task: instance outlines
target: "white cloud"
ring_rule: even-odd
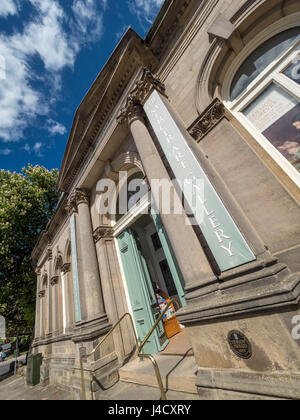
[[[62,70],[66,68],[73,68],[77,55],[84,43],[89,42],[101,36],[102,30],[102,12],[106,5],[106,0],[100,0],[101,8],[99,11],[99,0],[75,0],[73,4],[73,15],[67,15],[58,0],[28,0],[35,10],[30,22],[25,23],[23,30],[16,31],[11,35],[0,35],[0,69],[3,74],[5,68],[5,75],[0,80],[0,139],[5,142],[17,141],[21,139],[25,128],[32,123],[37,116],[49,114],[55,101],[56,94],[61,88],[61,78]],[[31,62],[34,57],[39,57],[45,69],[37,73]],[[62,134],[64,127],[52,124],[52,130]],[[43,92],[51,79],[51,92],[46,96]],[[32,86],[33,82],[42,83],[42,90]],[[16,4],[6,0],[7,4]],[[3,0],[0,0],[1,9]],[[66,9],[70,13],[70,8]],[[93,30],[89,30],[92,25]]]
[[[0,155],[8,156],[9,155],[12,153],[12,150],[7,148],[5,149],[1,149],[0,151]]]
[[[38,13],[38,17],[34,21],[27,25],[23,33],[13,36],[11,40],[13,48],[21,52],[27,56],[31,55],[38,54],[43,62],[47,70],[57,71],[66,66],[73,66],[76,52],[73,45],[68,40],[67,35],[62,26],[62,22],[64,17],[64,12],[60,5],[54,0],[29,0],[35,7]]]
[[[127,31],[129,29],[130,25],[124,25],[120,31],[116,33],[116,42],[119,42],[120,40],[124,35]]]
[[[0,137],[5,141],[16,141],[22,137],[22,132],[26,125],[26,120],[41,112],[43,108],[39,108],[40,98],[39,93],[30,87],[30,76],[27,65],[26,58],[21,52],[14,49],[11,42],[7,42],[8,40],[4,37],[0,37],[0,53],[5,58],[6,78],[0,81],[0,111],[1,115],[0,122]]]
[[[63,125],[62,124],[50,119],[49,121],[48,119],[48,130],[51,136],[60,135],[64,135],[67,131],[66,127]]]
[[[164,4],[164,0],[131,0],[129,3],[131,13],[136,14],[141,24],[144,19],[145,21],[149,23],[153,22],[158,12],[160,7]]]
[[[31,151],[31,149],[29,145],[28,144],[27,142],[22,149],[23,150],[27,152],[28,153],[32,152]]]
[[[72,7],[73,13],[76,20],[77,26],[81,32],[87,36],[86,41],[94,40],[102,34],[103,25],[102,16],[97,13],[97,2],[98,0],[74,0]],[[103,9],[106,9],[107,5],[106,0],[102,0]]]
[[[0,11],[0,17],[6,17],[9,15],[13,15],[17,14],[18,10],[17,11],[17,6],[14,0],[1,0]]]
[[[41,157],[43,156],[42,151],[43,144],[40,142],[36,142],[34,146],[33,145],[33,150],[36,154],[37,156]]]

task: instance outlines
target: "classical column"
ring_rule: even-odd
[[[80,288],[84,293],[84,299],[81,298],[82,315],[83,313],[86,317],[86,321],[94,320],[103,315],[105,311],[101,287],[99,270],[93,234],[89,203],[89,194],[84,190],[77,189],[71,196],[70,201],[74,205],[76,205],[78,213],[78,240],[80,248],[80,261],[81,265],[80,270]]]
[[[183,207],[181,214],[165,214],[161,213],[161,218],[171,244],[186,285],[186,289],[190,291],[202,285],[208,284],[215,281],[216,279],[198,238],[192,227],[189,223]],[[168,173],[160,156],[150,133],[146,125],[144,112],[142,107],[136,98],[129,97],[126,106],[122,111],[118,119],[119,123],[127,122],[129,126],[149,181],[154,179],[171,181]],[[154,200],[158,208],[160,201],[159,192],[152,190]]]
[[[51,298],[52,316],[52,331],[51,331],[53,334],[58,333],[59,326],[58,321],[59,314],[58,311],[58,284],[59,280],[58,276],[53,276],[50,282],[51,293],[52,299]]]
[[[53,313],[52,304],[52,288],[50,283],[52,272],[52,251],[49,247],[47,251],[48,267],[48,279],[47,277],[48,285],[47,304],[47,312],[48,310],[47,317],[47,335],[50,335],[52,332],[52,311]]]
[[[43,290],[39,292],[38,296],[39,300],[40,314],[40,337],[43,338],[45,337],[45,332],[46,334],[45,327],[45,306],[44,308],[45,302],[45,291]]]
[[[122,278],[117,254],[115,245],[114,234],[114,229],[107,225],[101,225],[94,231],[94,239],[98,256],[100,270],[103,294],[105,299],[107,315],[112,323],[113,324],[117,323],[122,316],[128,311]],[[118,328],[114,335],[114,339],[116,350],[123,359],[131,353],[136,343],[134,337],[130,321],[125,319],[122,324],[121,328]]]
[[[41,271],[38,267],[38,269],[36,269],[37,280],[37,284],[36,303],[36,307],[35,326],[35,340],[38,340],[40,337],[40,300],[39,296],[40,290],[40,281]]]
[[[73,321],[73,311],[74,313],[73,305],[74,307],[73,300],[73,295],[72,290],[70,286],[70,282],[68,277],[68,273],[70,273],[71,265],[70,263],[65,263],[61,270],[62,280],[63,305],[63,326],[64,334],[66,333],[68,328],[72,325]]]

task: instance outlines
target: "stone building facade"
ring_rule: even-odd
[[[131,28],[127,31],[77,110],[62,164],[58,186],[62,195],[55,214],[33,252],[38,284],[34,352],[43,353],[42,382],[72,387],[75,399],[81,397],[79,356],[90,353],[117,321],[128,311],[133,315],[139,337],[143,339],[157,316],[151,280],[179,299],[181,308],[176,315],[189,335],[198,368],[195,384],[201,397],[215,399],[253,397],[291,399],[300,397],[300,343],[292,333],[299,316],[300,276],[300,213],[299,209],[300,161],[300,5],[298,0],[166,0],[146,39],[141,39]],[[98,197],[106,193],[97,188],[102,178],[118,182],[120,172],[126,173],[130,179],[142,179],[150,186],[152,180],[168,180],[187,176],[204,179],[203,223],[189,224],[187,214],[147,214],[149,195],[143,198],[124,215],[105,215],[98,212]],[[130,323],[125,321],[101,350],[85,363],[86,387],[92,374],[104,388],[117,381],[119,367],[133,354],[135,343]],[[157,354],[167,344],[164,332],[158,329],[148,346],[148,351]],[[159,196],[153,192],[155,203]]]

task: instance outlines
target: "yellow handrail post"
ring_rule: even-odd
[[[148,358],[152,363],[155,370],[156,376],[161,394],[162,400],[167,400],[166,394],[163,385],[163,383],[158,365],[153,355],[146,354],[142,354],[141,352],[146,343],[149,339],[163,318],[165,314],[169,308],[173,303],[178,302],[173,298],[168,304],[149,332],[146,337],[140,346],[134,325],[134,323],[131,314],[127,313],[119,320],[90,354],[81,356],[80,359],[81,379],[82,393],[82,399],[86,401],[86,395],[84,379],[84,374],[83,359],[87,359],[93,355],[102,345],[107,339],[115,330],[126,317],[129,317],[134,334],[135,339],[138,353],[138,357],[143,358]]]
[[[81,357],[80,360],[81,376],[82,392],[82,400],[86,401],[86,393],[84,381],[84,374],[83,361],[83,357]]]
[[[82,399],[86,401],[86,394],[84,380],[84,374],[83,359],[87,359],[96,353],[96,352],[102,345],[112,334],[122,321],[127,317],[129,317],[133,328],[136,344],[138,350],[139,348],[139,344],[138,339],[136,333],[131,315],[127,313],[123,315],[123,316],[113,327],[106,335],[102,340],[90,354],[84,355],[80,357],[81,380],[82,394]]]

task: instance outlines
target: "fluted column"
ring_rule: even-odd
[[[105,225],[101,225],[94,231],[94,238],[96,245],[96,249],[98,256],[101,273],[102,288],[105,299],[107,314],[112,324],[117,323],[128,310],[126,299],[123,288],[123,283],[116,251],[114,237],[114,230],[111,226]],[[114,340],[117,351],[123,359],[131,353],[136,343],[135,342],[130,321],[125,319],[122,324],[121,328],[116,331],[114,335]]]
[[[36,270],[37,280],[37,285],[36,302],[36,306],[35,325],[35,340],[38,340],[40,337],[40,300],[39,296],[40,292],[40,282],[41,270],[39,269]]]
[[[73,321],[73,317],[72,315],[74,311],[73,308],[74,305],[72,299],[73,295],[72,291],[70,287],[70,281],[69,283],[68,273],[70,273],[71,265],[70,263],[66,263],[62,268],[61,272],[62,274],[62,282],[63,302],[63,306],[64,322],[63,320],[64,328],[64,333],[66,333],[67,329],[71,326]]]
[[[51,294],[52,299],[51,300],[52,306],[51,304],[52,310],[52,329],[51,333],[58,334],[59,326],[58,319],[59,315],[58,306],[58,284],[59,280],[58,276],[53,276],[50,282]]]
[[[52,314],[53,310],[52,305],[52,288],[50,282],[52,274],[52,251],[49,247],[47,252],[48,256],[48,276],[47,280],[48,284],[47,305],[47,330],[46,332],[49,336],[52,332]]]
[[[84,291],[84,299],[80,299],[84,307],[81,312],[86,316],[86,320],[93,320],[104,313],[104,304],[100,281],[100,277],[98,263],[93,235],[92,223],[91,219],[89,203],[89,194],[84,190],[77,189],[71,196],[70,201],[76,205],[78,213],[78,236],[80,248],[80,262],[81,266],[80,273],[80,289]]]
[[[161,211],[161,218],[171,244],[185,282],[186,286],[189,290],[196,288],[201,284],[203,285],[215,281],[215,276],[205,254],[197,236],[188,222],[186,214],[183,208],[181,214],[164,214]],[[146,125],[144,112],[142,107],[136,98],[129,97],[126,106],[122,111],[118,119],[119,123],[127,122],[131,132],[147,175],[149,181],[154,180],[166,180],[171,181],[168,173],[159,154],[151,135]],[[159,191],[152,191],[154,201],[160,211],[160,202]]]
[[[40,324],[40,337],[43,338],[44,338],[46,333],[45,328],[45,290],[41,290],[43,291],[40,291],[38,296],[39,298],[40,316],[40,320],[39,318]]]

